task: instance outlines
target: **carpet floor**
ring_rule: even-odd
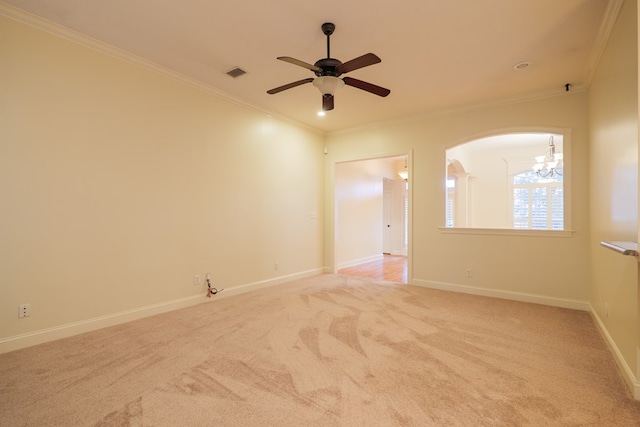
[[[322,275],[201,304],[199,305],[0,355],[0,426],[640,426],[640,402],[633,400],[589,313],[546,306],[454,293],[338,275]]]

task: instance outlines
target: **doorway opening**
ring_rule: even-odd
[[[334,219],[335,229],[334,253],[335,271],[342,274],[400,283],[408,283],[409,275],[409,226],[410,222],[409,195],[409,180],[407,175],[400,176],[399,172],[408,172],[408,155],[396,156],[337,163],[335,170],[335,215]]]

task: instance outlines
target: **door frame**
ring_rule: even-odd
[[[385,158],[406,156],[407,161],[408,177],[407,181],[408,185],[407,195],[408,199],[408,207],[407,232],[408,236],[407,249],[407,284],[411,284],[413,277],[413,210],[413,150],[399,152],[393,152],[369,156],[336,160],[331,158],[327,176],[328,202],[326,208],[328,215],[326,216],[325,245],[325,272],[336,274],[338,270],[336,256],[337,245],[336,232],[337,213],[336,196],[336,165],[341,163],[372,160]]]

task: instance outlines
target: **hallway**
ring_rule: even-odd
[[[382,259],[338,270],[338,274],[369,278],[376,280],[382,280],[400,283],[408,283],[408,275],[407,256],[385,255]]]

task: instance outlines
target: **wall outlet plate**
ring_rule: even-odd
[[[20,318],[29,317],[30,315],[30,304],[22,304],[19,306],[19,310],[18,317]]]

